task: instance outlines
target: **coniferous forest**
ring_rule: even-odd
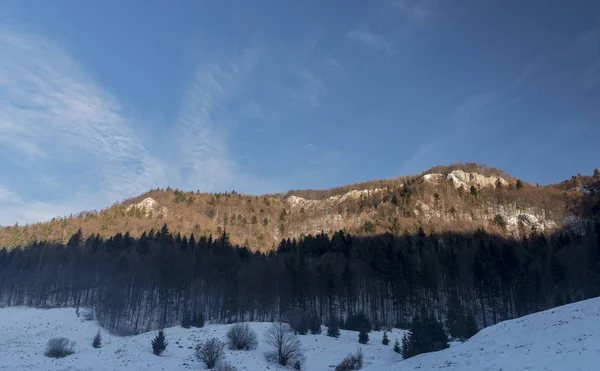
[[[166,226],[135,239],[126,234],[117,234],[106,240],[94,235],[85,239],[80,231],[72,236],[66,244],[37,243],[21,248],[0,251],[0,301],[2,305],[43,307],[68,306],[93,308],[95,316],[103,326],[117,334],[132,334],[179,324],[184,319],[203,317],[207,320],[222,322],[251,321],[270,321],[284,319],[299,308],[318,315],[326,324],[332,316],[344,320],[350,315],[363,312],[376,325],[406,327],[414,316],[424,311],[446,322],[450,330],[455,326],[457,335],[474,317],[479,328],[505,320],[571,302],[600,295],[600,221],[590,218],[580,231],[565,230],[548,235],[534,231],[521,239],[507,239],[481,231],[470,234],[447,233],[427,235],[421,228],[414,234],[356,237],[339,232],[281,241],[276,251],[262,253],[231,245],[226,230],[217,238],[173,235]]]

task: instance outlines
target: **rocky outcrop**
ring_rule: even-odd
[[[302,207],[321,206],[326,205],[330,206],[339,204],[347,201],[360,199],[362,197],[366,197],[371,196],[384,190],[375,187],[375,189],[353,190],[342,195],[338,195],[327,198],[323,200],[311,200],[300,197],[294,196],[290,196],[285,200],[293,207]]]
[[[447,180],[453,183],[454,187],[458,189],[462,187],[467,188],[473,185],[483,188],[487,187],[506,186],[508,185],[508,182],[501,177],[487,176],[473,172],[469,173],[459,170],[454,170],[447,175]]]
[[[494,226],[503,227],[498,224],[504,224],[504,227],[509,234],[518,235],[523,231],[529,232],[533,229],[540,231],[554,230],[561,224],[565,224],[566,220],[555,220],[554,216],[542,208],[532,207],[521,208],[515,204],[503,205],[489,205],[486,207],[478,207],[470,209],[468,212],[453,210],[452,212],[439,207],[432,203],[427,203],[420,200],[416,202],[416,207],[412,212],[421,219],[428,220],[438,219],[450,223],[454,220],[468,220],[484,226]],[[576,221],[579,218],[572,217],[568,220]]]
[[[142,213],[146,217],[151,217],[151,216],[155,217],[159,216],[166,217],[167,215],[167,207],[161,207],[158,202],[153,199],[149,197],[136,204],[131,205],[127,207],[126,211],[129,212],[137,210]]]
[[[509,183],[504,179],[500,177],[491,176],[487,176],[474,172],[468,173],[461,170],[453,170],[445,176],[439,173],[432,173],[423,175],[420,181],[423,182],[428,182],[434,184],[438,184],[445,179],[453,185],[455,189],[462,188],[468,189],[473,185],[480,188],[491,187],[499,187],[508,186]]]
[[[444,179],[444,175],[442,174],[436,173],[432,173],[430,174],[426,174],[421,178],[421,182],[429,182],[435,184],[437,184]]]

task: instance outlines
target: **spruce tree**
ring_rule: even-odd
[[[187,313],[182,319],[181,322],[181,326],[184,328],[189,329],[191,326],[193,321]]]
[[[420,353],[426,352],[437,351],[448,348],[449,347],[448,340],[448,335],[444,328],[442,323],[436,319],[435,315],[429,315],[426,320],[426,332],[427,336],[430,340],[430,342],[427,349]]]
[[[313,311],[310,316],[310,330],[311,334],[315,335],[316,334],[321,334],[322,331],[321,326],[321,320],[317,312]]]
[[[339,323],[339,321],[336,316],[332,316],[330,319],[328,326],[327,332],[327,336],[334,337],[336,338],[340,336]]]
[[[473,185],[471,185],[470,190],[470,194],[474,196],[477,196],[478,194],[477,188]]]
[[[400,345],[398,339],[396,339],[394,345],[394,349],[393,347],[394,352],[399,353],[400,353]]]
[[[369,336],[366,327],[363,326],[360,331],[359,334],[359,343],[364,344],[366,344],[369,340]]]
[[[468,339],[477,333],[479,331],[474,315],[470,312],[466,315],[465,326],[464,339]]]
[[[163,330],[160,330],[156,336],[152,341],[151,343],[152,345],[153,353],[158,356],[159,355],[165,350],[168,344],[167,340],[166,342],[166,337]]]
[[[423,353],[442,350],[449,347],[448,340],[448,336],[442,325],[433,315],[429,315],[424,312],[421,316],[414,316],[410,330],[402,337],[402,354],[405,359]]]
[[[387,346],[389,344],[389,340],[387,335],[387,331],[384,331],[382,342],[383,345]]]
[[[205,321],[203,313],[198,313],[193,317],[191,325],[195,327],[200,328],[204,327]]]
[[[101,348],[102,344],[101,345],[102,340],[100,332],[98,331],[93,340],[93,344],[92,344],[94,348]]]
[[[455,338],[463,339],[465,334],[465,311],[463,306],[456,292],[454,292],[450,295],[448,305],[448,309],[446,313],[446,326],[451,336]]]
[[[410,331],[404,334],[402,340],[402,347],[401,352],[399,351],[402,355],[404,359],[407,359],[415,355],[412,348],[412,335]]]
[[[522,189],[524,186],[523,182],[519,179],[516,182],[516,188],[518,189]]]

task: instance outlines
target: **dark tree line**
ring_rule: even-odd
[[[283,240],[276,251],[266,254],[231,245],[226,232],[217,238],[173,235],[166,225],[160,230],[143,234],[138,240],[120,233],[108,239],[92,236],[84,240],[80,231],[65,244],[38,243],[9,251],[0,249],[0,305],[93,307],[100,323],[108,329],[123,334],[138,333],[181,323],[182,319],[200,318],[223,322],[254,321],[272,321],[289,318],[290,314],[299,309],[317,316],[325,323],[339,317],[342,324],[350,316],[363,313],[374,323],[391,326],[407,327],[414,316],[423,308],[460,332],[468,325],[460,321],[475,318],[479,327],[600,294],[600,222],[592,221],[576,232],[567,230],[547,236],[534,231],[524,239],[506,239],[480,231],[472,234],[447,233],[426,235],[421,228],[415,235],[399,236],[388,234],[371,237],[358,237],[339,232],[306,237],[300,240]]]

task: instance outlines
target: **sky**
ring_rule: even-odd
[[[259,194],[299,189],[321,189],[362,181],[415,174],[434,166],[459,162],[476,162],[496,167],[532,183],[557,183],[575,174],[589,174],[600,165],[600,2],[593,0],[485,0],[264,1],[44,0],[5,0],[0,3],[0,225],[31,223],[108,206],[159,186],[206,192],[232,191]]]

